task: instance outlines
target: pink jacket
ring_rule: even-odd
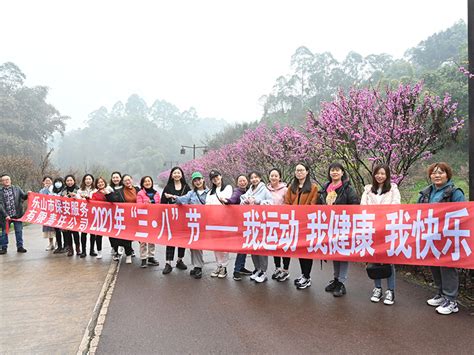
[[[281,181],[277,188],[273,188],[269,182],[267,185],[267,189],[271,192],[273,199],[274,206],[275,205],[282,205],[284,200],[285,195],[288,189],[286,184],[282,182]]]
[[[146,193],[147,192],[143,189],[141,189],[137,194],[137,203],[149,203],[151,202],[150,199]],[[154,196],[155,205],[160,203],[160,195],[157,191]]]

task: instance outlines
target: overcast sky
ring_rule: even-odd
[[[72,117],[68,127],[80,127],[89,113],[103,105],[109,108],[118,100],[125,101],[133,93],[140,94],[150,106],[155,99],[164,99],[184,110],[193,105],[200,116],[223,118],[231,122],[250,121],[260,118],[262,110],[258,100],[261,96],[270,92],[277,77],[289,73],[290,57],[299,46],[304,45],[314,52],[328,51],[341,60],[351,49],[363,55],[385,52],[400,58],[406,49],[417,44],[428,36],[450,26],[460,19],[467,21],[467,0],[399,0],[395,1],[363,0],[316,1],[312,0],[265,1],[261,0],[217,1],[198,0],[182,1],[88,1],[16,1],[2,1],[0,20],[0,62],[13,61],[27,76],[27,85],[45,85],[51,88],[49,100],[61,113]]]

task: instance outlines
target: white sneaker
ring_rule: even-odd
[[[382,296],[382,288],[375,287],[373,290],[372,297],[370,299],[371,302],[377,303],[381,300]]]
[[[102,252],[101,251],[97,251],[97,255],[96,258],[98,259],[102,259]]]
[[[54,245],[53,244],[49,244],[45,249],[47,251],[55,250],[54,249]]]
[[[395,295],[393,290],[387,290],[385,293],[385,295],[383,303],[386,305],[394,305]]]
[[[133,256],[129,255],[127,256],[126,257],[126,264],[131,264],[132,262],[132,257]]]
[[[311,286],[311,278],[306,279],[303,275],[298,284],[296,286],[297,289],[304,289]]]
[[[268,278],[265,272],[261,271],[260,272],[256,278],[255,279],[256,282],[258,283],[262,283],[268,280]]]
[[[221,269],[221,266],[217,266],[216,270],[215,270],[209,275],[212,277],[218,277]]]
[[[251,277],[250,275],[250,280],[255,281],[259,274],[259,270],[254,270],[252,273]]]
[[[278,268],[277,268],[272,275],[272,279],[277,280],[282,272],[282,269]]]
[[[445,298],[438,294],[432,298],[428,300],[427,299],[427,304],[431,306],[436,307],[443,305],[445,302]]]
[[[294,284],[296,285],[299,284],[304,277],[305,276],[301,274],[299,277],[294,280]]]
[[[279,282],[283,282],[289,279],[290,277],[290,276],[289,272],[285,271],[282,271],[279,275],[277,279],[275,279]]]
[[[227,272],[226,267],[221,267],[218,275],[218,278],[225,278],[227,276]]]
[[[451,301],[447,299],[446,299],[444,303],[436,308],[436,312],[440,314],[447,315],[448,315],[452,313],[457,313],[459,310],[458,306],[456,301]]]

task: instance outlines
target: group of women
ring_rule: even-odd
[[[334,162],[327,169],[327,181],[320,190],[310,177],[310,167],[304,163],[297,164],[289,186],[281,180],[281,171],[277,168],[272,168],[265,177],[269,183],[264,183],[264,177],[258,170],[237,177],[235,189],[226,182],[218,170],[211,170],[209,174],[211,185],[207,187],[201,172],[194,172],[191,176],[191,187],[187,183],[183,170],[179,167],[172,167],[168,181],[161,195],[154,189],[153,179],[149,176],[143,176],[138,187],[134,186],[130,175],[113,172],[109,184],[102,176],[96,179],[90,174],[85,174],[78,187],[73,175],[52,180],[49,176],[44,178],[42,193],[73,198],[126,203],[148,203],[202,205],[227,205],[231,204],[252,205],[356,205],[400,204],[400,194],[396,184],[392,183],[389,166],[377,165],[373,170],[371,184],[365,186],[361,199],[356,193],[342,164]],[[429,166],[428,174],[431,184],[420,193],[418,203],[456,202],[465,200],[463,192],[452,183],[452,168],[442,161]],[[439,293],[427,301],[428,305],[436,307],[436,311],[441,314],[449,314],[459,312],[456,300],[459,285],[457,269],[444,267],[430,267]],[[71,257],[75,252],[82,257],[86,256],[87,234],[45,227],[43,231],[45,237],[49,239],[47,250],[54,250],[53,237],[57,238],[54,253],[66,253]],[[246,275],[258,284],[268,280],[268,256],[252,255],[253,272],[245,268],[246,254],[237,254],[234,265],[233,280],[240,281]],[[348,277],[349,261],[333,261],[333,277],[324,289],[335,297],[343,296],[347,293],[346,282]],[[375,279],[370,301],[377,303],[383,300],[384,305],[393,305],[395,301],[395,266],[391,265],[391,275],[387,280],[387,290],[383,292],[381,279]],[[177,250],[176,268],[183,270],[188,269],[183,260],[185,249],[167,246],[163,274],[169,274],[173,268],[172,264]],[[118,260],[121,252],[126,254],[126,263],[130,264],[134,255],[131,241],[109,237],[114,260]],[[293,281],[297,289],[305,289],[311,286],[311,271],[314,259],[299,258],[301,275]],[[289,278],[290,258],[274,256],[275,270],[270,278],[278,282],[286,282]],[[159,262],[155,258],[155,245],[140,242],[141,267],[158,266]],[[215,251],[216,269],[209,275],[214,278],[226,278],[229,261],[229,253]],[[204,259],[202,250],[190,250],[192,267],[190,276],[199,280],[203,274]],[[102,258],[102,236],[90,235],[89,255]]]

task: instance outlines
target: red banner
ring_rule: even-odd
[[[168,245],[196,249],[329,260],[444,266],[474,269],[474,242],[472,236],[474,229],[474,202],[401,205],[347,206],[222,206],[127,204],[79,200],[31,193],[28,199],[28,208],[21,221],[50,226],[58,228],[156,244]]]

